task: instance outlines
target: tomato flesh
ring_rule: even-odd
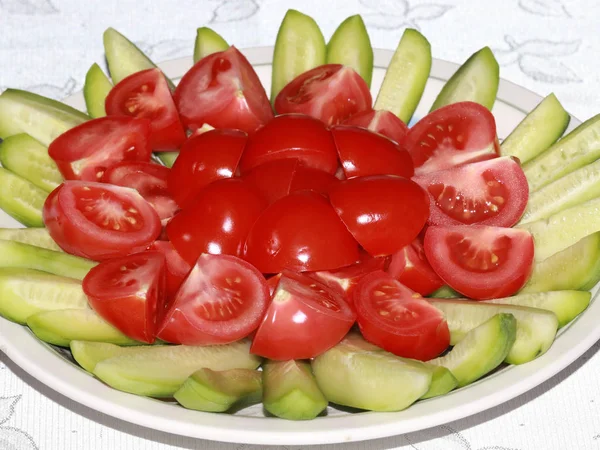
[[[424,250],[422,240],[418,237],[414,241],[392,256],[387,272],[394,278],[401,282],[405,286],[422,295],[426,296],[434,292],[443,286],[444,282],[435,272],[427,260]]]
[[[374,111],[376,110],[368,110],[353,115],[342,123],[345,125],[361,127],[382,135],[402,145],[407,135],[409,130],[406,124],[394,114],[390,111],[384,110]]]
[[[149,245],[148,251],[153,251],[162,253],[164,255],[166,263],[165,267],[166,275],[166,291],[167,299],[173,300],[179,288],[192,268],[179,254],[175,249],[171,242],[158,240]]]

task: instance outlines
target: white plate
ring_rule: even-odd
[[[511,399],[535,387],[559,372],[589,349],[600,337],[600,302],[596,301],[596,287],[593,302],[584,314],[563,330],[547,353],[526,365],[509,367],[473,384],[442,397],[419,402],[404,411],[396,413],[362,413],[350,414],[329,408],[327,416],[304,422],[292,422],[274,418],[264,418],[260,405],[244,410],[235,415],[211,414],[187,410],[171,403],[141,397],[117,391],[103,384],[73,363],[68,352],[42,343],[25,327],[0,319],[0,347],[14,362],[43,383],[70,398],[100,412],[143,426],[185,436],[221,441],[254,444],[295,444],[302,445],[347,442],[385,437],[419,430],[453,421],[486,410]],[[525,89],[503,80],[500,84],[497,101],[493,111],[496,118],[500,137],[505,137],[542,98]],[[423,117],[443,84],[457,68],[456,64],[435,60],[427,87],[416,116]],[[272,47],[244,50],[265,85],[270,86]],[[376,49],[373,88],[375,96],[393,52]],[[191,57],[168,62],[160,65],[171,78],[178,79],[192,64]],[[79,93],[67,99],[67,103],[84,110],[83,95]],[[0,212],[0,227],[18,226],[16,222]],[[573,118],[571,128],[580,122]]]

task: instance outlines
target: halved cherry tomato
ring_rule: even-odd
[[[459,102],[438,109],[424,117],[410,129],[406,143],[413,160],[416,174],[419,175],[456,166],[467,163],[495,158],[499,153],[499,144],[496,132],[496,125],[492,113],[485,107],[473,102]]]
[[[338,153],[346,178],[359,177],[373,175],[396,175],[408,178],[413,177],[414,169],[410,154],[393,141],[381,135],[359,127],[341,125],[332,128],[331,132],[334,138]]]
[[[339,124],[354,114],[371,109],[372,105],[372,98],[368,86],[360,75],[350,67],[337,64],[327,64],[315,68],[301,74],[285,86],[276,97],[274,105],[275,109],[279,114],[290,113],[297,113],[306,114],[320,120],[328,126]]]
[[[472,299],[486,299],[506,297],[514,294],[526,283],[532,271],[534,254],[534,243],[532,237],[527,230],[476,225],[455,225],[451,226],[430,226],[425,233],[424,247],[427,258],[435,272],[453,289]]]
[[[280,279],[272,300],[254,338],[250,352],[274,360],[306,359],[312,358],[328,350],[340,342],[354,324],[355,313],[340,295],[323,284],[309,277],[291,272],[285,272]]]
[[[267,286],[268,286],[271,297],[272,297],[276,289],[280,279],[282,275],[281,273],[273,275],[268,278],[267,279]]]
[[[357,313],[357,321],[362,334],[370,342],[386,350],[399,356],[426,361],[434,358],[446,350],[450,343],[450,335],[447,323],[442,313],[418,294],[406,287],[383,271],[377,271],[365,276],[359,283],[354,292],[354,303]]]
[[[160,69],[154,68],[134,73],[122,80],[112,88],[105,100],[106,113],[110,116],[129,116],[150,119],[151,123],[150,143],[153,150],[171,150],[178,149],[185,140],[186,136],[165,77]]]
[[[171,343],[190,345],[224,344],[236,341],[249,335],[261,322],[270,299],[269,291],[265,279],[260,272],[248,263],[234,256],[202,254],[198,259],[192,270],[180,288],[160,327],[157,337]]]
[[[390,263],[387,271],[391,276],[399,281],[407,287],[424,296],[431,294],[444,285],[443,281],[435,272],[427,260],[423,247],[422,239],[417,238],[410,244],[406,246],[401,250],[392,255]]]
[[[429,223],[433,225],[474,224],[509,227],[517,223],[526,208],[529,194],[528,182],[522,169],[517,161],[511,157],[502,157],[491,160],[478,162],[414,177],[413,180],[424,188],[429,194],[431,206]]]
[[[378,175],[374,176],[354,178],[342,181],[332,187],[329,193],[330,201],[338,215],[361,246],[373,256],[386,256],[395,253],[414,240],[426,223],[429,213],[429,201],[426,192],[417,184],[412,181],[402,177]]]
[[[385,136],[399,144],[402,145],[407,135],[409,130],[406,124],[394,114],[390,111],[384,110],[374,111],[376,110],[367,110],[353,115],[342,124],[346,125],[362,127]]]
[[[165,259],[163,253],[146,251],[102,262],[90,270],[83,281],[82,286],[92,308],[103,318],[130,338],[147,343],[154,343],[156,334],[158,320],[164,309],[166,299],[165,290]]]
[[[255,133],[249,139],[245,150],[240,162],[240,173],[244,174],[253,168],[271,161],[283,159],[300,159],[305,166],[325,171],[334,174],[338,167],[338,162],[336,148],[333,138],[322,122],[306,115],[296,114],[284,114],[276,117]]]
[[[174,93],[174,99],[184,126],[194,131],[206,123],[216,128],[224,128],[239,129],[248,133],[253,132],[273,118],[273,112],[266,93],[256,73],[250,63],[235,47],[231,46],[228,50],[212,54],[200,60],[183,76]]]
[[[290,193],[310,190],[321,194],[326,195],[331,187],[340,181],[335,176],[323,171],[307,167],[306,167],[300,163],[297,166],[292,178],[290,188]]]
[[[167,299],[174,299],[176,293],[186,277],[193,267],[183,259],[175,249],[171,242],[167,241],[161,241],[157,240],[150,245],[148,250],[162,253],[165,257],[166,263],[166,289]]]
[[[114,258],[142,251],[156,239],[161,231],[160,219],[151,205],[134,189],[106,184],[80,181],[65,181],[52,192],[46,200],[43,209],[44,222],[53,240],[66,252],[95,260]]]
[[[184,143],[176,160],[172,167],[168,183],[169,190],[179,205],[183,208],[190,204],[201,190],[206,186],[216,180],[226,178],[230,178],[234,175],[247,140],[247,134],[239,130],[219,129],[214,129],[193,137]]]
[[[252,227],[246,240],[244,258],[264,273],[277,273],[286,269],[298,271],[312,271],[334,269],[359,261],[358,245],[339,218],[325,197],[312,191],[302,191],[284,197],[273,203],[261,214]]]
[[[152,150],[149,140],[151,125],[149,120],[120,116],[114,116],[89,120],[65,132],[56,138],[50,145],[48,149],[49,156],[54,160],[65,179],[72,180],[99,181],[108,167],[122,161],[149,161]]]

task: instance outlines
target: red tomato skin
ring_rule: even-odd
[[[160,252],[165,256],[166,290],[167,299],[173,299],[175,296],[179,288],[192,268],[178,253],[170,241],[165,241],[157,240],[148,247],[148,251]]]
[[[331,187],[340,181],[332,174],[316,169],[306,167],[300,164],[298,164],[292,178],[290,188],[290,193],[305,191],[313,191],[325,195],[327,195]]]
[[[179,148],[186,138],[185,132],[182,125],[166,79],[161,70],[156,68],[152,68],[137,72],[123,79],[111,89],[105,101],[105,108],[108,116],[127,116],[150,119],[151,123],[150,143],[153,150],[174,150]]]
[[[250,231],[246,240],[244,258],[264,273],[277,273],[287,269],[299,272],[334,269],[357,262],[360,258],[358,245],[338,217],[325,197],[317,193],[309,191],[302,191],[284,197],[269,206],[259,217]]]
[[[425,224],[429,215],[429,200],[427,194],[422,188],[412,181],[402,177],[377,175],[379,176],[360,177],[342,181],[332,187],[329,192],[330,201],[336,212],[357,241],[364,249],[374,257],[390,255],[398,251],[415,239]]]
[[[360,112],[372,109],[372,98],[367,84],[352,68],[338,64],[327,64],[315,68],[301,74],[285,86],[276,97],[274,105],[278,114],[295,113],[305,114],[320,120],[328,126],[339,124],[351,116]]]
[[[215,128],[239,129],[251,134],[273,118],[273,112],[264,88],[252,66],[239,50],[232,45],[228,50],[212,54],[200,60],[183,76],[174,93],[174,99],[184,126],[193,131],[208,123]]]
[[[173,197],[182,208],[189,206],[200,191],[214,181],[221,179],[230,178],[235,174],[238,164],[247,141],[247,134],[239,130],[215,129],[190,138],[183,145],[179,155],[172,167],[168,180],[168,188]]]
[[[386,110],[368,110],[356,114],[349,117],[343,124],[344,125],[361,127],[367,129],[372,132],[381,134],[399,144],[402,145],[407,135],[409,130],[407,126],[404,122],[391,112]]]
[[[281,273],[268,277],[266,282],[269,289],[271,299],[279,283],[279,281],[282,275]]]
[[[387,271],[391,276],[410,289],[424,296],[429,295],[444,285],[443,281],[435,272],[427,260],[421,239],[417,238],[413,242],[394,254],[392,257]]]
[[[383,136],[362,128],[344,125],[339,125],[331,129],[346,179],[372,175],[395,175],[409,178],[414,175],[414,168],[410,154],[394,142]]]
[[[322,122],[306,115],[298,114],[283,114],[275,117],[263,127],[249,137],[247,145],[241,159],[239,168],[242,175],[260,165],[280,159],[298,159],[306,166],[334,174],[338,167],[338,161],[336,147],[331,134]]]

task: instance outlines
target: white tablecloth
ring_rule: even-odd
[[[156,61],[191,55],[196,27],[208,24],[240,48],[273,44],[280,21],[288,8],[293,7],[315,17],[327,38],[343,18],[360,12],[367,23],[374,47],[394,49],[405,26],[417,27],[430,39],[435,57],[460,62],[481,46],[490,45],[501,64],[501,76],[543,95],[554,91],[570,112],[584,121],[600,110],[600,44],[599,33],[600,3],[596,0],[328,0],[277,1],[273,0],[104,0],[100,1],[56,0],[0,0],[0,90],[7,87],[22,88],[60,99],[82,88],[85,73],[92,62],[103,63],[102,32],[109,26],[115,27],[136,42]],[[566,370],[530,392],[489,411],[433,429],[391,438],[359,443],[319,447],[323,449],[366,450],[399,449],[439,450],[579,450],[600,448],[600,357],[597,344]],[[161,450],[181,448],[216,450],[252,450],[253,446],[221,444],[183,438],[125,423],[77,404],[38,382],[0,353],[0,449],[25,449],[75,450],[118,449]]]

